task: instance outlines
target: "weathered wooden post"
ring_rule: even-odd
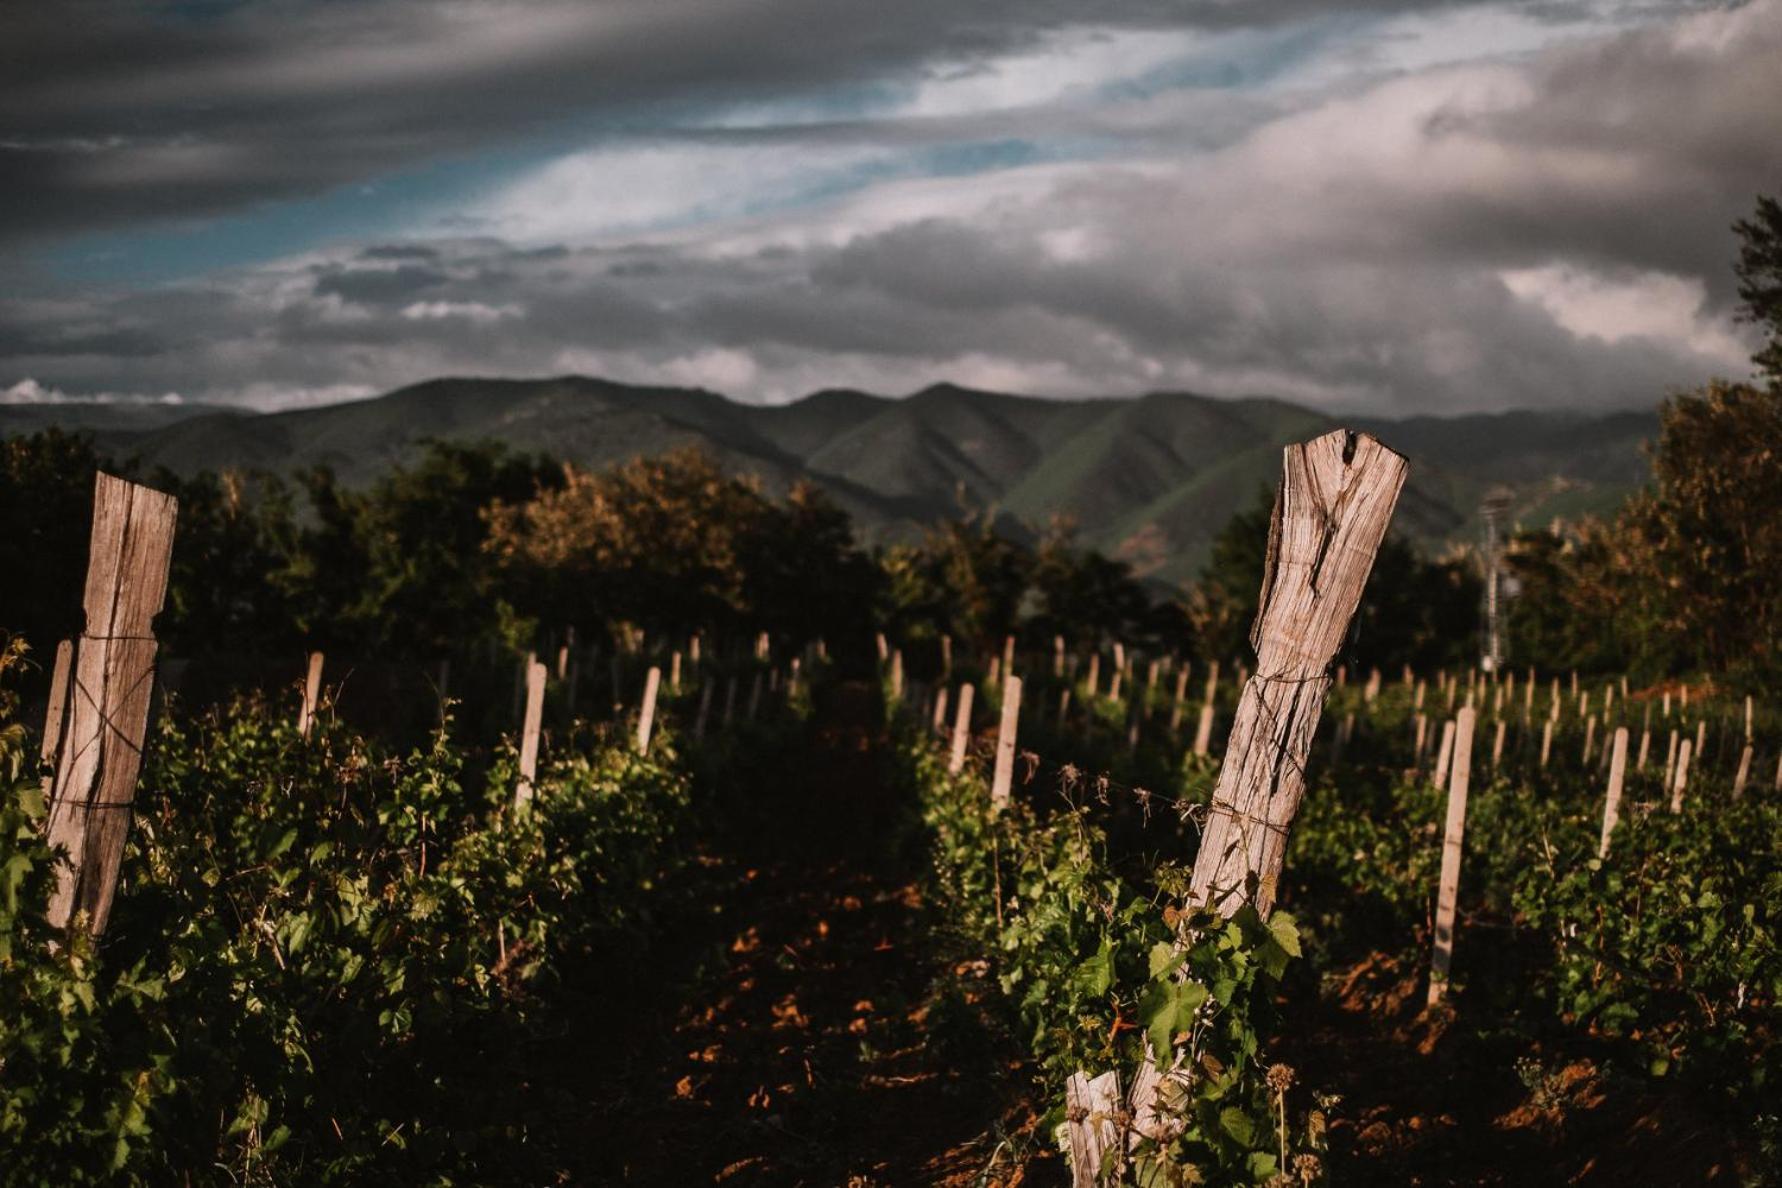
[[[1626,769],[1628,741],[1628,728],[1619,726],[1614,733],[1612,745],[1612,754],[1599,848],[1599,857],[1607,857],[1611,835],[1618,821],[1619,805],[1623,792]]]
[[[1457,715],[1455,746],[1449,790],[1435,922],[1433,954],[1427,1004],[1432,1007],[1440,1001],[1449,978],[1453,947],[1453,932],[1463,847],[1465,818],[1470,777],[1470,766],[1476,711],[1467,706]]]
[[[1095,1188],[1103,1182],[1103,1166],[1111,1154],[1116,1156],[1120,1143],[1121,1090],[1117,1071],[1111,1070],[1093,1078],[1082,1072],[1075,1073],[1066,1082],[1066,1114],[1072,1173],[1072,1188]]]
[[[545,666],[534,659],[527,665],[526,694],[519,765],[519,777],[515,799],[516,807],[527,804],[534,795],[547,670]]]
[[[970,719],[974,694],[974,686],[963,683],[960,687],[948,768],[950,774],[957,774],[962,770],[970,732]]]
[[[1086,680],[1085,698],[1091,700],[1097,696],[1099,684],[1100,658],[1099,652],[1091,652]]]
[[[1001,667],[1003,673],[1008,677],[1012,677],[1014,672],[1014,662],[1016,639],[1014,635],[1010,634],[1005,636]]]
[[[1053,663],[1053,678],[1062,679],[1065,671],[1065,642],[1062,634],[1054,636]]]
[[[1183,715],[1185,691],[1190,672],[1190,666],[1184,662],[1178,671],[1175,685],[1170,723],[1170,729],[1173,737],[1179,732]]]
[[[1258,658],[1257,673],[1243,686],[1190,884],[1190,898],[1226,914],[1249,901],[1265,916],[1273,903],[1290,827],[1305,789],[1304,772],[1330,678],[1328,671],[1354,614],[1407,473],[1405,459],[1365,434],[1337,431],[1284,450],[1284,478],[1277,494],[1258,614],[1250,636]]]
[[[1004,682],[1000,722],[996,750],[991,795],[992,809],[999,811],[1008,803],[1011,791],[1023,681],[1020,677],[1009,675]]]
[[[101,935],[109,918],[144,746],[157,647],[152,622],[164,603],[178,503],[173,497],[101,472],[96,477],[88,563],[83,600],[85,621],[79,644],[68,657],[73,679],[64,682],[66,726],[59,732],[46,831],[49,845],[66,849],[69,869],[59,871],[49,910],[50,924],[64,931],[81,915],[90,934]]]
[[[931,726],[933,732],[938,735],[945,729],[949,696],[949,689],[943,684],[937,691],[934,703]]]
[[[1501,761],[1506,737],[1507,721],[1501,717],[1496,721],[1492,755],[1492,770],[1494,774],[1499,772],[1501,768]]]
[[[1545,770],[1548,766],[1551,750],[1554,727],[1554,719],[1550,717],[1544,722],[1540,755],[1540,769]]]
[[[66,726],[72,673],[73,643],[69,639],[58,642],[53,665],[40,752],[41,761],[51,772],[40,782],[47,805],[53,795],[54,769],[58,763],[61,737]]]
[[[644,693],[635,735],[636,748],[640,754],[648,754],[652,734],[661,678],[660,667],[652,665],[647,672]]]
[[[1733,789],[1733,795],[1735,799],[1741,797],[1749,779],[1750,769],[1753,757],[1753,746],[1748,742],[1743,746],[1735,777]]]
[[[299,735],[307,740],[312,730],[318,705],[324,661],[323,652],[313,650],[307,657],[307,669],[298,724]]]

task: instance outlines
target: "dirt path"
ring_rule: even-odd
[[[819,704],[806,753],[767,783],[757,819],[772,826],[744,832],[707,858],[714,899],[698,928],[708,949],[700,968],[638,1022],[652,1031],[634,1058],[624,1102],[598,1123],[609,1149],[591,1162],[620,1182],[645,1185],[893,1185],[974,1183],[998,1144],[998,1124],[1020,1075],[955,1058],[928,1006],[940,959],[929,948],[906,807],[887,801],[872,692],[866,685],[842,685]]]

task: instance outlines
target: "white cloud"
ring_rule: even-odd
[[[179,404],[184,401],[180,393],[169,391],[159,395],[105,391],[81,394],[71,393],[56,387],[42,384],[33,378],[27,377],[0,391],[0,404],[133,403]]]
[[[413,321],[463,320],[475,323],[486,324],[523,316],[524,308],[514,303],[496,306],[474,301],[428,301],[411,303],[401,310],[401,317]]]

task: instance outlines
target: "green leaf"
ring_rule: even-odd
[[[1237,1143],[1245,1148],[1251,1146],[1255,1135],[1255,1124],[1247,1113],[1236,1107],[1227,1107],[1219,1113],[1219,1124],[1221,1129]]]
[[[1151,978],[1156,979],[1174,968],[1180,960],[1180,954],[1176,946],[1168,942],[1159,942],[1150,949],[1149,960],[1149,973]]]

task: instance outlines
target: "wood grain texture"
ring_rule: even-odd
[[[1305,768],[1330,680],[1329,669],[1352,620],[1406,476],[1406,460],[1366,434],[1338,431],[1284,449],[1284,476],[1276,498],[1258,614],[1251,633],[1258,671],[1244,682],[1191,883],[1190,899],[1228,914],[1247,901],[1266,914],[1274,899],[1289,829],[1305,790]]]
[[[1066,1084],[1066,1117],[1073,1188],[1095,1188],[1099,1185],[1117,1183],[1117,1169],[1103,1166],[1118,1161],[1120,1093],[1118,1072],[1110,1071],[1093,1078],[1081,1072],[1071,1075]]]
[[[157,646],[151,626],[164,603],[177,510],[175,498],[101,472],[96,478],[93,522],[84,599],[85,627],[71,665],[73,673],[53,783],[47,833],[51,846],[65,849],[70,865],[61,875],[49,909],[52,925],[65,929],[82,912],[92,935],[102,933],[108,918],[129,823],[145,736]]]

